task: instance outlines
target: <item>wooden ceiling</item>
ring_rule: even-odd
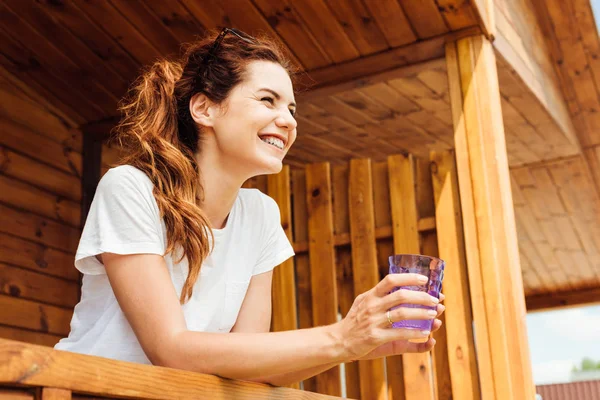
[[[6,0],[0,4],[0,65],[53,103],[71,121],[78,125],[116,116],[116,105],[142,66],[151,63],[157,58],[178,53],[181,43],[190,41],[209,30],[231,25],[253,35],[264,33],[282,42],[291,58],[305,71],[314,71],[360,59],[463,29],[478,25],[478,14],[470,2],[455,0],[366,0],[362,1],[340,0],[308,0],[304,1],[272,0],[195,0],[163,1],[123,0],[89,1],[47,0],[34,1]],[[401,59],[390,59],[391,65],[381,67],[390,68],[407,62]]]
[[[594,193],[593,182],[581,155],[567,159],[533,167],[511,168],[512,188],[520,250],[524,289],[527,296],[545,293],[570,292],[600,287],[600,265],[598,261],[600,254],[600,226],[598,222],[600,203]]]

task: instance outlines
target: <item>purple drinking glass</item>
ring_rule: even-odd
[[[417,273],[428,277],[428,281],[426,284],[417,286],[405,286],[393,288],[392,292],[403,289],[427,292],[431,296],[438,298],[440,294],[444,272],[445,262],[438,258],[424,255],[402,254],[389,256],[389,273]],[[429,320],[405,320],[394,322],[392,326],[395,328],[404,328],[431,331],[434,319]],[[391,309],[395,309],[399,307],[420,308],[436,310],[436,307],[432,307],[412,304],[402,304]]]

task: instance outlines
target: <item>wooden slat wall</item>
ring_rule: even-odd
[[[80,234],[80,212],[82,163],[81,150],[81,134],[61,115],[13,80],[0,76],[0,123],[2,130],[0,137],[0,304],[0,337],[53,346],[60,338],[68,334],[71,315],[79,294],[78,274],[73,265],[74,256]]]

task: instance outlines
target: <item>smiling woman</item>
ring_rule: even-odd
[[[81,301],[75,308],[69,336],[56,344],[58,349],[141,363],[149,363],[234,378],[281,384],[300,381],[342,362],[431,349],[435,342],[413,343],[408,340],[427,337],[430,332],[390,328],[390,321],[432,318],[423,308],[400,307],[388,313],[393,306],[409,303],[434,306],[439,300],[423,292],[399,290],[390,294],[392,287],[419,285],[419,274],[392,274],[370,290],[358,296],[345,319],[332,325],[294,331],[269,333],[271,313],[271,285],[273,268],[295,254],[280,224],[280,215],[276,201],[258,191],[240,187],[253,176],[280,172],[285,155],[296,139],[295,101],[289,65],[277,47],[267,39],[254,39],[234,29],[226,29],[189,46],[181,61],[158,61],[141,76],[122,105],[123,118],[116,132],[126,152],[122,165],[107,171],[98,186],[77,251],[75,266],[84,274]],[[441,323],[438,319],[432,329],[438,329]]]

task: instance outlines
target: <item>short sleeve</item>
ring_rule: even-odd
[[[279,207],[275,201],[268,196],[261,194],[264,212],[264,221],[265,223],[262,237],[261,252],[257,262],[253,270],[253,276],[270,271],[283,262],[291,257],[295,254],[293,248],[284,231],[281,224]]]
[[[89,211],[76,254],[75,267],[83,273],[94,275],[104,274],[105,270],[103,264],[97,260],[95,256],[106,252],[120,254],[164,254],[165,248],[161,226],[160,214],[152,192],[153,186],[151,182],[143,172],[130,166],[121,166],[110,170],[105,174],[99,183]]]

